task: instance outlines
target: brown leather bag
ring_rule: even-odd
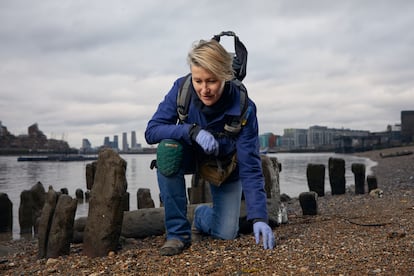
[[[203,161],[199,167],[199,176],[203,179],[216,186],[220,186],[230,175],[235,169],[237,165],[237,157],[236,153],[227,160],[211,159]]]

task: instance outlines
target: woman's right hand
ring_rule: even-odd
[[[218,157],[219,149],[219,144],[218,142],[211,133],[205,130],[201,129],[197,135],[195,140],[203,149],[206,154],[213,154]]]

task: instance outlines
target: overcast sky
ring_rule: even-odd
[[[144,131],[148,121],[175,79],[189,72],[186,56],[194,41],[208,38],[224,30],[232,30],[239,36],[249,50],[247,76],[244,82],[258,108],[259,132],[282,134],[284,128],[307,128],[314,125],[374,131],[384,131],[387,125],[399,124],[401,110],[414,110],[414,0],[301,1],[283,0],[244,1],[186,0],[164,1],[44,0],[40,1],[0,0],[0,120],[13,135],[26,134],[28,125],[36,123],[48,138],[64,139],[73,147],[80,147],[82,138],[88,138],[94,146],[102,145],[105,136],[119,135],[121,140],[122,132],[136,131],[138,142],[145,146]],[[233,50],[232,41],[224,39],[223,43],[228,50]]]

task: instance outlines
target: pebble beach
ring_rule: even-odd
[[[26,240],[0,241],[0,275],[235,275],[414,275],[414,155],[404,155],[385,158],[380,156],[405,151],[414,151],[414,146],[361,152],[355,155],[369,158],[378,163],[373,172],[377,179],[378,187],[382,192],[382,196],[366,194],[356,194],[351,186],[343,195],[326,195],[318,198],[318,214],[314,216],[303,216],[299,201],[295,198],[286,203],[288,214],[288,222],[273,229],[277,244],[273,250],[264,250],[261,246],[255,244],[253,235],[243,235],[232,241],[215,240],[208,238],[196,243],[179,255],[170,257],[160,256],[158,250],[165,240],[163,236],[151,237],[139,240],[132,239],[124,240],[122,248],[117,252],[110,252],[106,257],[90,258],[82,254],[82,244],[73,244],[69,255],[53,259],[37,259],[37,240]]]

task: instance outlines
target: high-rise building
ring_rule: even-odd
[[[118,136],[119,135],[114,135],[114,139],[112,147],[113,149],[117,150],[119,149]]]
[[[131,148],[134,149],[137,147],[136,143],[137,145],[136,137],[136,133],[135,131],[131,131]]]
[[[127,134],[125,131],[122,135],[122,151],[127,152],[129,148],[127,138]]]
[[[110,140],[108,136],[104,137],[104,140],[103,145],[106,147],[112,147]]]

